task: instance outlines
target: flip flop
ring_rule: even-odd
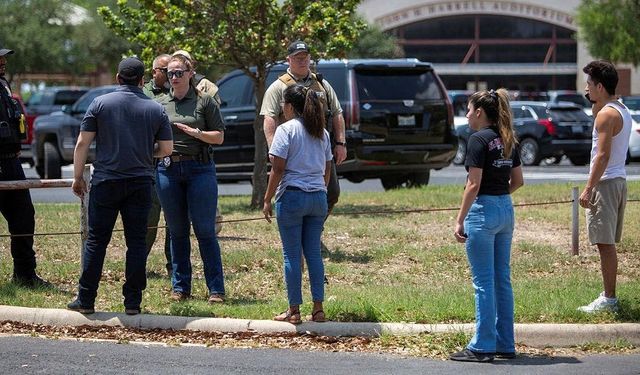
[[[291,313],[291,312],[288,308],[287,310],[273,318],[276,321],[288,322],[295,325],[302,323],[302,320],[299,312],[295,313]]]
[[[320,322],[318,323],[326,322],[326,319],[325,314],[323,310],[318,310],[314,312],[313,312],[311,316],[311,320],[314,322]]]

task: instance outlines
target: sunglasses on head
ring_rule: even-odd
[[[169,79],[171,79],[175,77],[178,78],[182,78],[186,71],[184,70],[175,70],[171,71],[168,71],[167,74]]]

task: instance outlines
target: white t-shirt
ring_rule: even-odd
[[[284,192],[287,186],[297,187],[307,192],[320,191],[326,191],[324,177],[326,162],[333,159],[328,131],[324,130],[324,139],[314,138],[308,133],[300,119],[292,119],[277,127],[269,153],[286,160],[284,175],[276,191],[275,200],[277,201]]]
[[[626,174],[625,165],[632,122],[631,116],[627,108],[622,104],[618,102],[611,102],[606,104],[603,108],[610,107],[616,109],[620,114],[623,121],[623,125],[621,131],[612,138],[611,153],[607,166],[600,180],[606,180],[619,177],[626,178]],[[598,141],[598,134],[594,124],[592,135],[592,144],[590,173],[593,166],[593,160],[598,151],[597,143]]]

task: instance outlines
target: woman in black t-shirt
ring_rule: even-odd
[[[475,291],[476,317],[475,335],[465,349],[450,356],[451,360],[479,362],[492,361],[495,356],[509,358],[515,358],[514,329],[514,306],[510,275],[510,254],[514,223],[514,213],[510,194],[523,185],[523,178],[507,93],[505,89],[477,92],[469,98],[467,118],[470,126],[476,132],[469,137],[465,166],[468,172],[467,181],[456,223],[454,236],[458,242],[465,243]]]

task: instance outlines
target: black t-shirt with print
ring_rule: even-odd
[[[465,163],[465,167],[468,172],[470,167],[477,167],[483,170],[480,188],[477,195],[500,195],[509,194],[509,185],[511,169],[521,165],[519,153],[515,146],[509,159],[503,156],[504,145],[496,127],[491,126],[476,132],[470,136],[467,146],[467,154]]]

